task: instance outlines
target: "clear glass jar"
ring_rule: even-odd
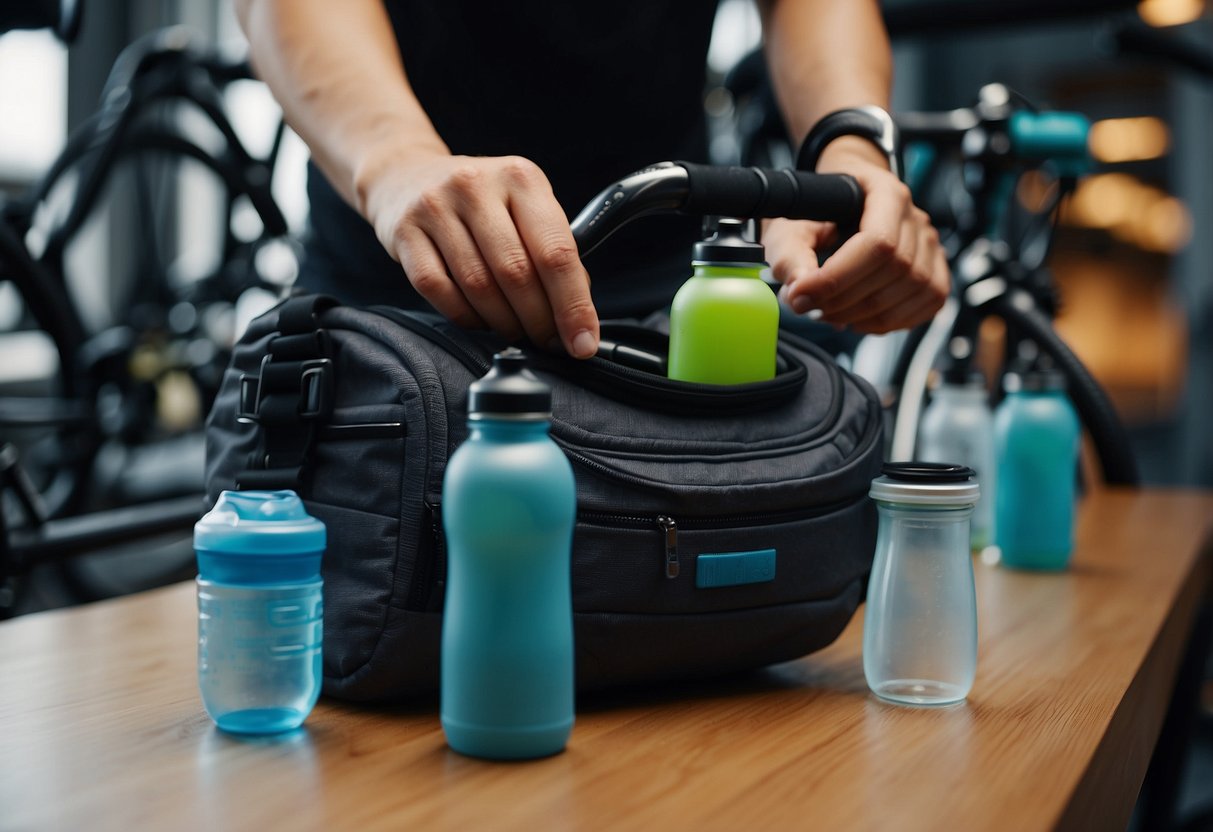
[[[970,548],[970,519],[980,491],[971,468],[938,463],[887,463],[869,491],[879,511],[879,529],[865,612],[863,658],[865,676],[872,691],[884,700],[910,705],[941,705],[962,701],[968,694],[975,678],[977,651],[976,602]]]

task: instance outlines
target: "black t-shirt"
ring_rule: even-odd
[[[410,84],[443,140],[455,154],[484,156],[521,155],[542,168],[570,219],[596,194],[621,176],[660,160],[707,161],[707,140],[703,105],[706,57],[716,3],[705,0],[621,0],[613,3],[533,2],[486,3],[475,0],[388,0],[387,5]],[[407,307],[425,306],[398,266],[380,246],[370,226],[343,202],[318,169],[309,165],[310,232],[301,284],[358,303],[390,303]],[[620,231],[586,259],[596,305],[602,317],[638,316],[666,305],[689,273],[690,249],[700,230],[698,217],[644,217]]]

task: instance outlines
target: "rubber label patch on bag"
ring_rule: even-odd
[[[699,554],[696,560],[696,588],[715,588],[773,581],[775,576],[776,558],[776,549],[755,550],[757,551]]]

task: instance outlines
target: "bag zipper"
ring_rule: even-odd
[[[654,515],[631,515],[592,511],[578,511],[577,522],[600,526],[619,526],[642,529],[649,528],[655,529],[660,534],[660,554],[663,571],[667,579],[676,579],[680,573],[680,560],[678,548],[678,531],[710,530],[716,528],[741,528],[798,521],[826,515],[850,506],[863,499],[862,495],[855,499],[838,501],[822,506],[773,512],[701,518],[684,518],[681,522],[665,512]]]
[[[416,560],[416,573],[413,577],[406,602],[406,609],[424,612],[436,612],[441,610],[445,591],[445,536],[443,530],[440,505],[427,500],[422,503],[430,534],[430,546],[429,557],[419,556]]]
[[[805,383],[806,371],[804,366],[785,356],[785,365],[792,369],[771,380],[757,385],[721,386],[670,381],[663,376],[597,357],[574,364],[583,375],[580,379],[583,384],[592,385],[594,375],[609,382],[623,382],[632,387],[632,394],[647,393],[659,398],[649,403],[662,411],[699,413],[705,408],[717,408],[744,400],[744,406],[739,412],[748,412],[787,398]],[[479,378],[491,368],[491,360],[448,335],[432,322],[395,307],[376,305],[368,308],[373,312],[442,347]],[[568,365],[541,353],[528,350],[533,366],[558,375],[568,371]],[[676,392],[679,402],[664,400]],[[836,369],[827,361],[827,366]]]
[[[491,367],[491,361],[483,356],[475,353],[442,331],[432,323],[422,320],[405,310],[383,305],[376,305],[368,308],[373,312],[442,347],[477,377],[483,376]]]
[[[663,537],[661,550],[663,570],[667,579],[676,579],[680,573],[677,536],[679,529],[702,529],[786,522],[827,514],[856,501],[845,500],[812,509],[714,518],[699,518],[681,524],[668,514],[645,517],[595,512],[578,512],[577,521],[598,524],[610,523],[643,527],[656,527]],[[492,367],[489,359],[476,354],[429,322],[419,319],[406,311],[387,306],[373,306],[372,311],[441,346],[479,378]],[[651,489],[653,484],[642,478],[609,468],[577,451],[554,430],[552,435],[571,460],[613,480]],[[827,419],[823,420],[823,433],[835,422],[841,409],[841,396],[833,395],[835,402]],[[827,362],[831,375],[831,382],[836,387],[840,382],[840,370]],[[435,557],[445,557],[445,540],[435,539]],[[649,375],[640,371],[612,365],[612,369],[623,370],[625,375]],[[440,517],[440,503],[430,507]],[[439,538],[438,532],[432,532],[435,538]],[[862,444],[865,449],[869,441]]]
[[[656,530],[660,536],[660,560],[666,579],[676,579],[680,576],[681,564],[678,547],[679,530],[690,531],[717,528],[730,528],[783,523],[823,516],[854,504],[858,500],[843,500],[823,506],[775,512],[677,520],[668,514],[643,515],[593,511],[577,511],[576,522],[592,525]],[[435,595],[443,590],[446,555],[445,538],[442,532],[441,504],[426,501],[425,506],[430,522],[432,557],[423,567],[423,578],[410,592],[408,609],[423,611],[440,611],[442,604],[441,597]]]

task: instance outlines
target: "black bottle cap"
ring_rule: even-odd
[[[940,375],[941,382],[952,386],[984,386],[985,382],[984,376],[981,372],[958,362],[950,362],[944,366]]]
[[[882,465],[882,474],[891,479],[904,482],[935,483],[962,482],[976,476],[975,471],[967,466],[943,463],[915,461],[891,462]]]
[[[961,508],[974,505],[979,498],[981,489],[975,478],[973,469],[960,465],[915,461],[885,463],[882,467],[882,476],[872,481],[869,495],[878,502],[942,508]]]
[[[1052,369],[1034,369],[1017,372],[1009,372],[1004,376],[1003,385],[1007,392],[1027,391],[1032,392],[1055,391],[1063,391],[1067,389],[1066,377],[1060,370]]]
[[[469,386],[468,407],[469,416],[498,414],[515,417],[547,418],[551,411],[551,389],[528,369],[526,357],[521,350],[512,347],[495,354],[493,361],[493,366],[484,377]]]
[[[692,262],[715,263],[765,264],[765,251],[763,245],[747,240],[744,234],[746,221],[734,218],[721,217],[718,222],[717,231],[693,246]]]

